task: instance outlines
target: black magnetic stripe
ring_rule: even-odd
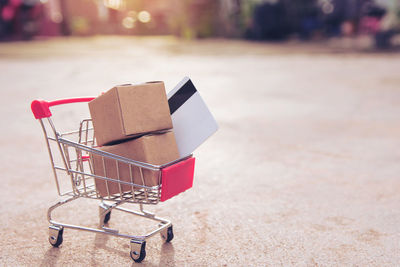
[[[197,91],[191,80],[188,80],[175,94],[168,99],[169,109],[170,107],[170,113],[171,115],[185,103],[191,96],[197,92]]]

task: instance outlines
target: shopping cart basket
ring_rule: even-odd
[[[58,105],[92,101],[93,97],[57,100],[49,102],[42,100],[34,100],[30,106],[35,117],[40,123],[44,133],[58,193],[63,199],[48,209],[47,217],[50,224],[49,229],[49,243],[57,248],[63,241],[63,234],[64,228],[82,230],[130,239],[130,256],[136,262],[141,262],[146,256],[145,248],[147,239],[159,233],[166,242],[170,242],[174,236],[171,222],[143,209],[143,204],[155,205],[168,199],[192,187],[194,171],[195,158],[191,155],[163,165],[154,165],[129,159],[97,149],[91,119],[85,119],[81,121],[78,130],[61,133],[57,131],[52,119],[50,107]],[[84,198],[100,200],[99,207],[99,228],[95,228],[58,222],[52,219],[52,210],[79,198]],[[107,227],[113,209],[159,222],[157,228],[150,232],[139,236],[119,233],[119,230],[113,229]],[[139,180],[144,181],[144,172],[156,173],[159,182],[157,186],[146,186],[144,182],[141,184],[133,181]],[[93,161],[94,157],[100,158],[104,172],[100,175],[93,170]],[[99,194],[95,184],[100,181],[107,186],[107,195]],[[109,176],[106,169],[106,164],[115,164],[116,174]],[[120,206],[126,203],[135,203],[139,205],[139,210],[132,210]],[[109,186],[118,185],[119,192],[110,192]],[[140,175],[139,179],[133,175]]]

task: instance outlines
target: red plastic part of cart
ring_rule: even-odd
[[[194,170],[195,162],[195,157],[191,157],[174,165],[172,165],[162,169],[162,183],[161,196],[160,200],[161,202],[165,201],[182,192],[183,192],[192,187],[193,183]]]
[[[36,119],[40,119],[49,117],[53,116],[50,110],[50,107],[65,104],[75,103],[82,102],[88,102],[94,99],[94,97],[83,97],[81,98],[73,98],[57,100],[48,102],[49,101],[41,100],[36,100],[32,101],[31,105],[31,109]]]

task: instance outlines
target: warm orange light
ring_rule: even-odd
[[[57,23],[61,23],[63,21],[63,17],[61,13],[59,12],[55,12],[51,13],[50,17],[53,22]]]
[[[138,13],[138,20],[143,23],[147,23],[150,22],[151,18],[151,16],[149,12],[144,10]]]
[[[125,29],[130,29],[134,28],[135,24],[134,25],[135,20],[131,17],[127,16],[129,17],[125,17],[122,22],[123,27],[127,28]]]
[[[120,10],[125,8],[126,4],[125,0],[104,0],[104,5],[109,8],[113,9]]]

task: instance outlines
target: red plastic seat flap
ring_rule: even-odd
[[[192,187],[193,183],[194,170],[195,162],[195,157],[191,157],[187,159],[162,169],[162,183],[161,196],[160,201],[162,202],[169,199],[182,192],[183,192]]]

